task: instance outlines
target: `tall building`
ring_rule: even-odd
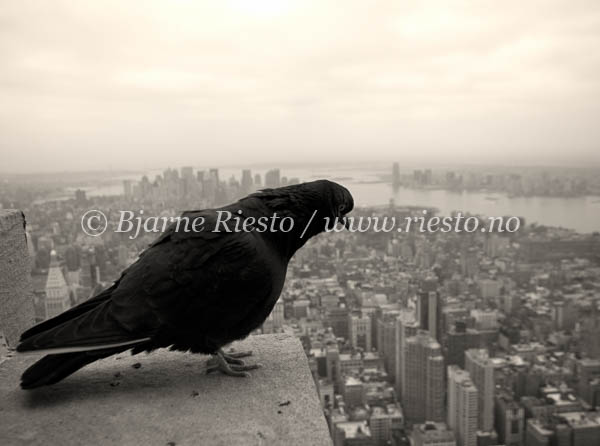
[[[502,282],[498,280],[486,278],[479,280],[479,284],[481,296],[484,300],[494,299],[499,298],[502,287]]]
[[[250,169],[244,169],[243,171],[242,169],[241,186],[242,190],[244,193],[248,193],[252,190],[253,186],[253,181],[252,174]]]
[[[185,167],[181,167],[181,178],[184,179],[194,179],[193,168],[192,166],[183,166]]]
[[[405,354],[402,399],[407,419],[413,422],[422,422],[426,420],[439,421],[444,420],[444,367],[440,344],[425,331],[419,330],[416,336],[408,338],[405,343]]]
[[[495,428],[498,434],[498,438],[500,443],[506,446],[523,446],[524,436],[524,409],[510,396],[506,394],[501,394],[495,397]]]
[[[400,169],[399,165],[397,162],[393,163],[392,172],[392,184],[395,188],[399,187],[401,183],[400,176]]]
[[[68,286],[58,262],[54,249],[51,253],[50,267],[48,273],[45,290],[46,294],[45,304],[46,318],[49,319],[67,310],[71,306]]]
[[[398,405],[394,404],[389,404],[384,407],[373,406],[369,420],[369,425],[373,439],[377,445],[382,445],[393,444],[392,438],[395,434],[399,434],[401,429],[403,428],[403,415]]]
[[[600,380],[600,359],[582,358],[577,360],[576,361],[576,374],[578,381],[578,393],[583,399],[593,407],[600,406],[600,390],[598,387],[598,383]]]
[[[263,324],[263,333],[272,333],[278,331],[283,326],[284,318],[284,304],[282,300],[283,299],[279,299],[274,306],[273,309]]]
[[[440,330],[442,306],[441,307],[439,292],[430,290],[431,291],[420,290],[417,296],[417,306],[418,318],[421,329],[429,331],[430,334],[434,339],[439,340],[441,335]]]
[[[338,337],[341,337],[345,339],[349,339],[349,311],[347,307],[343,306],[338,306],[340,307],[330,308],[328,312],[328,324],[332,329],[333,333]]]
[[[351,345],[355,348],[361,348],[365,351],[371,351],[372,347],[372,340],[371,319],[368,315],[358,314],[349,314],[349,333]]]
[[[340,365],[340,355],[338,345],[332,346],[326,346],[326,360],[327,376],[328,380],[332,382],[336,391],[339,391],[339,383],[341,374]]]
[[[209,170],[209,179],[210,179],[216,183],[217,187],[218,187],[220,182],[219,175],[219,169],[217,168],[212,168],[210,169]]]
[[[440,339],[439,326],[441,317],[441,307],[439,293],[436,291],[430,291],[427,296],[429,309],[428,314],[428,330],[432,338],[438,340]]]
[[[91,292],[91,290],[96,284],[94,281],[94,276],[93,271],[96,267],[95,262],[95,257],[93,249],[88,249],[90,250],[83,251],[80,256],[80,266],[81,270],[80,277],[80,283],[82,287],[89,288]]]
[[[482,330],[493,330],[498,328],[498,314],[496,310],[483,310],[475,309],[470,312],[471,317],[474,319],[476,328]]]
[[[473,382],[477,388],[478,392],[479,419],[478,426],[481,431],[489,431],[493,429],[494,425],[494,365],[486,349],[470,349],[465,352],[465,368],[469,373]]]
[[[446,365],[457,365],[464,369],[465,365],[465,351],[469,349],[485,348],[497,342],[499,335],[499,330],[479,330],[471,328],[467,328],[465,322],[457,321],[445,334],[443,339],[444,355],[446,361]]]
[[[397,338],[396,334],[397,326],[398,311],[393,311],[385,312],[376,320],[377,328],[377,335],[376,337],[378,340],[376,348],[383,356],[385,367],[389,377],[391,380],[395,381],[396,375],[396,362],[397,358],[395,353],[397,349]]]
[[[87,199],[86,192],[85,190],[77,189],[75,192],[75,200],[79,206],[84,205],[87,203]]]
[[[278,169],[274,169],[267,171],[265,174],[265,187],[270,188],[275,188],[280,186],[280,170]]]
[[[478,390],[472,382],[469,373],[454,365],[447,367],[448,374],[447,419],[448,425],[455,433],[458,446],[477,446],[478,403]]]
[[[276,303],[271,313],[271,315],[275,327],[279,328],[283,326],[284,318],[284,304],[283,302],[280,298]]]
[[[68,271],[77,271],[80,267],[80,261],[78,248],[74,247],[75,246],[71,246],[66,249],[65,254],[65,260],[66,266]]]
[[[398,396],[402,396],[402,392],[405,369],[402,364],[405,364],[405,347],[407,339],[417,334],[419,327],[419,322],[414,318],[414,313],[403,311],[396,320],[396,327],[395,334],[396,338],[395,345],[396,349],[395,353],[396,359],[395,363],[396,369],[395,378],[395,388]]]
[[[310,301],[307,299],[300,299],[293,301],[292,305],[293,311],[293,318],[299,319],[309,317],[310,313]]]

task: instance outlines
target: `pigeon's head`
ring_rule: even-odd
[[[344,216],[353,210],[354,202],[352,195],[346,188],[334,182],[327,180],[318,180],[272,189],[265,189],[249,196],[248,200],[257,200],[271,212],[283,218],[290,217],[293,221],[293,233],[274,233],[283,239],[281,245],[287,246],[287,254],[291,257],[295,251],[305,244],[311,237],[342,224],[348,227]]]
[[[300,186],[307,192],[306,197],[308,198],[304,206],[312,218],[311,220],[309,234],[314,235],[332,228],[338,224],[346,224],[344,217],[354,208],[354,201],[350,192],[344,187],[334,182],[327,180],[318,180],[312,182],[304,183]]]
[[[348,189],[334,182],[327,180],[317,180],[315,181],[302,183],[274,189],[264,189],[247,198],[258,199],[268,207],[273,212],[282,217],[288,216],[294,219],[294,227],[309,237],[301,237],[305,240],[310,237],[333,227],[338,223],[345,223],[344,216],[354,208],[354,200]]]
[[[352,195],[346,188],[337,183],[327,180],[319,180],[314,183],[321,189],[320,194],[324,203],[324,209],[323,216],[332,219],[337,219],[341,222],[342,218],[348,213],[353,210],[354,202]]]

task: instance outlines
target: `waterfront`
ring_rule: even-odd
[[[282,175],[289,178],[296,177],[303,181],[309,181],[319,178],[326,178],[339,182],[347,187],[352,193],[358,206],[368,206],[387,205],[392,198],[397,206],[417,206],[427,208],[436,207],[442,215],[449,215],[453,210],[489,216],[515,216],[524,217],[527,223],[534,223],[571,229],[584,233],[600,231],[600,197],[596,196],[568,197],[510,197],[506,194],[468,191],[458,192],[440,189],[393,188],[389,182],[381,179],[389,172],[384,167],[375,166],[365,166],[281,168]],[[124,193],[121,182],[95,187],[84,187],[89,196],[118,195]],[[219,168],[220,178],[227,181],[232,175],[239,179],[242,168]],[[152,170],[146,173],[151,181],[163,170]],[[263,176],[268,168],[256,168],[251,171]],[[125,177],[134,181],[140,181],[142,174]],[[70,188],[69,196],[74,189]]]

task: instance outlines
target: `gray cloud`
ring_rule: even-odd
[[[439,161],[574,163],[598,162],[600,131],[596,121],[600,111],[600,4],[596,1],[407,1],[255,1],[194,2],[181,0],[130,2],[3,2],[0,8],[0,143],[4,170],[20,171],[189,164],[204,165],[225,163],[416,158]]]

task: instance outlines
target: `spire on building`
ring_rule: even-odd
[[[46,300],[45,304],[46,310],[46,318],[51,318],[67,310],[70,306],[69,289],[58,260],[57,255],[55,250],[52,250],[50,256],[50,265],[45,289],[46,293]]]

